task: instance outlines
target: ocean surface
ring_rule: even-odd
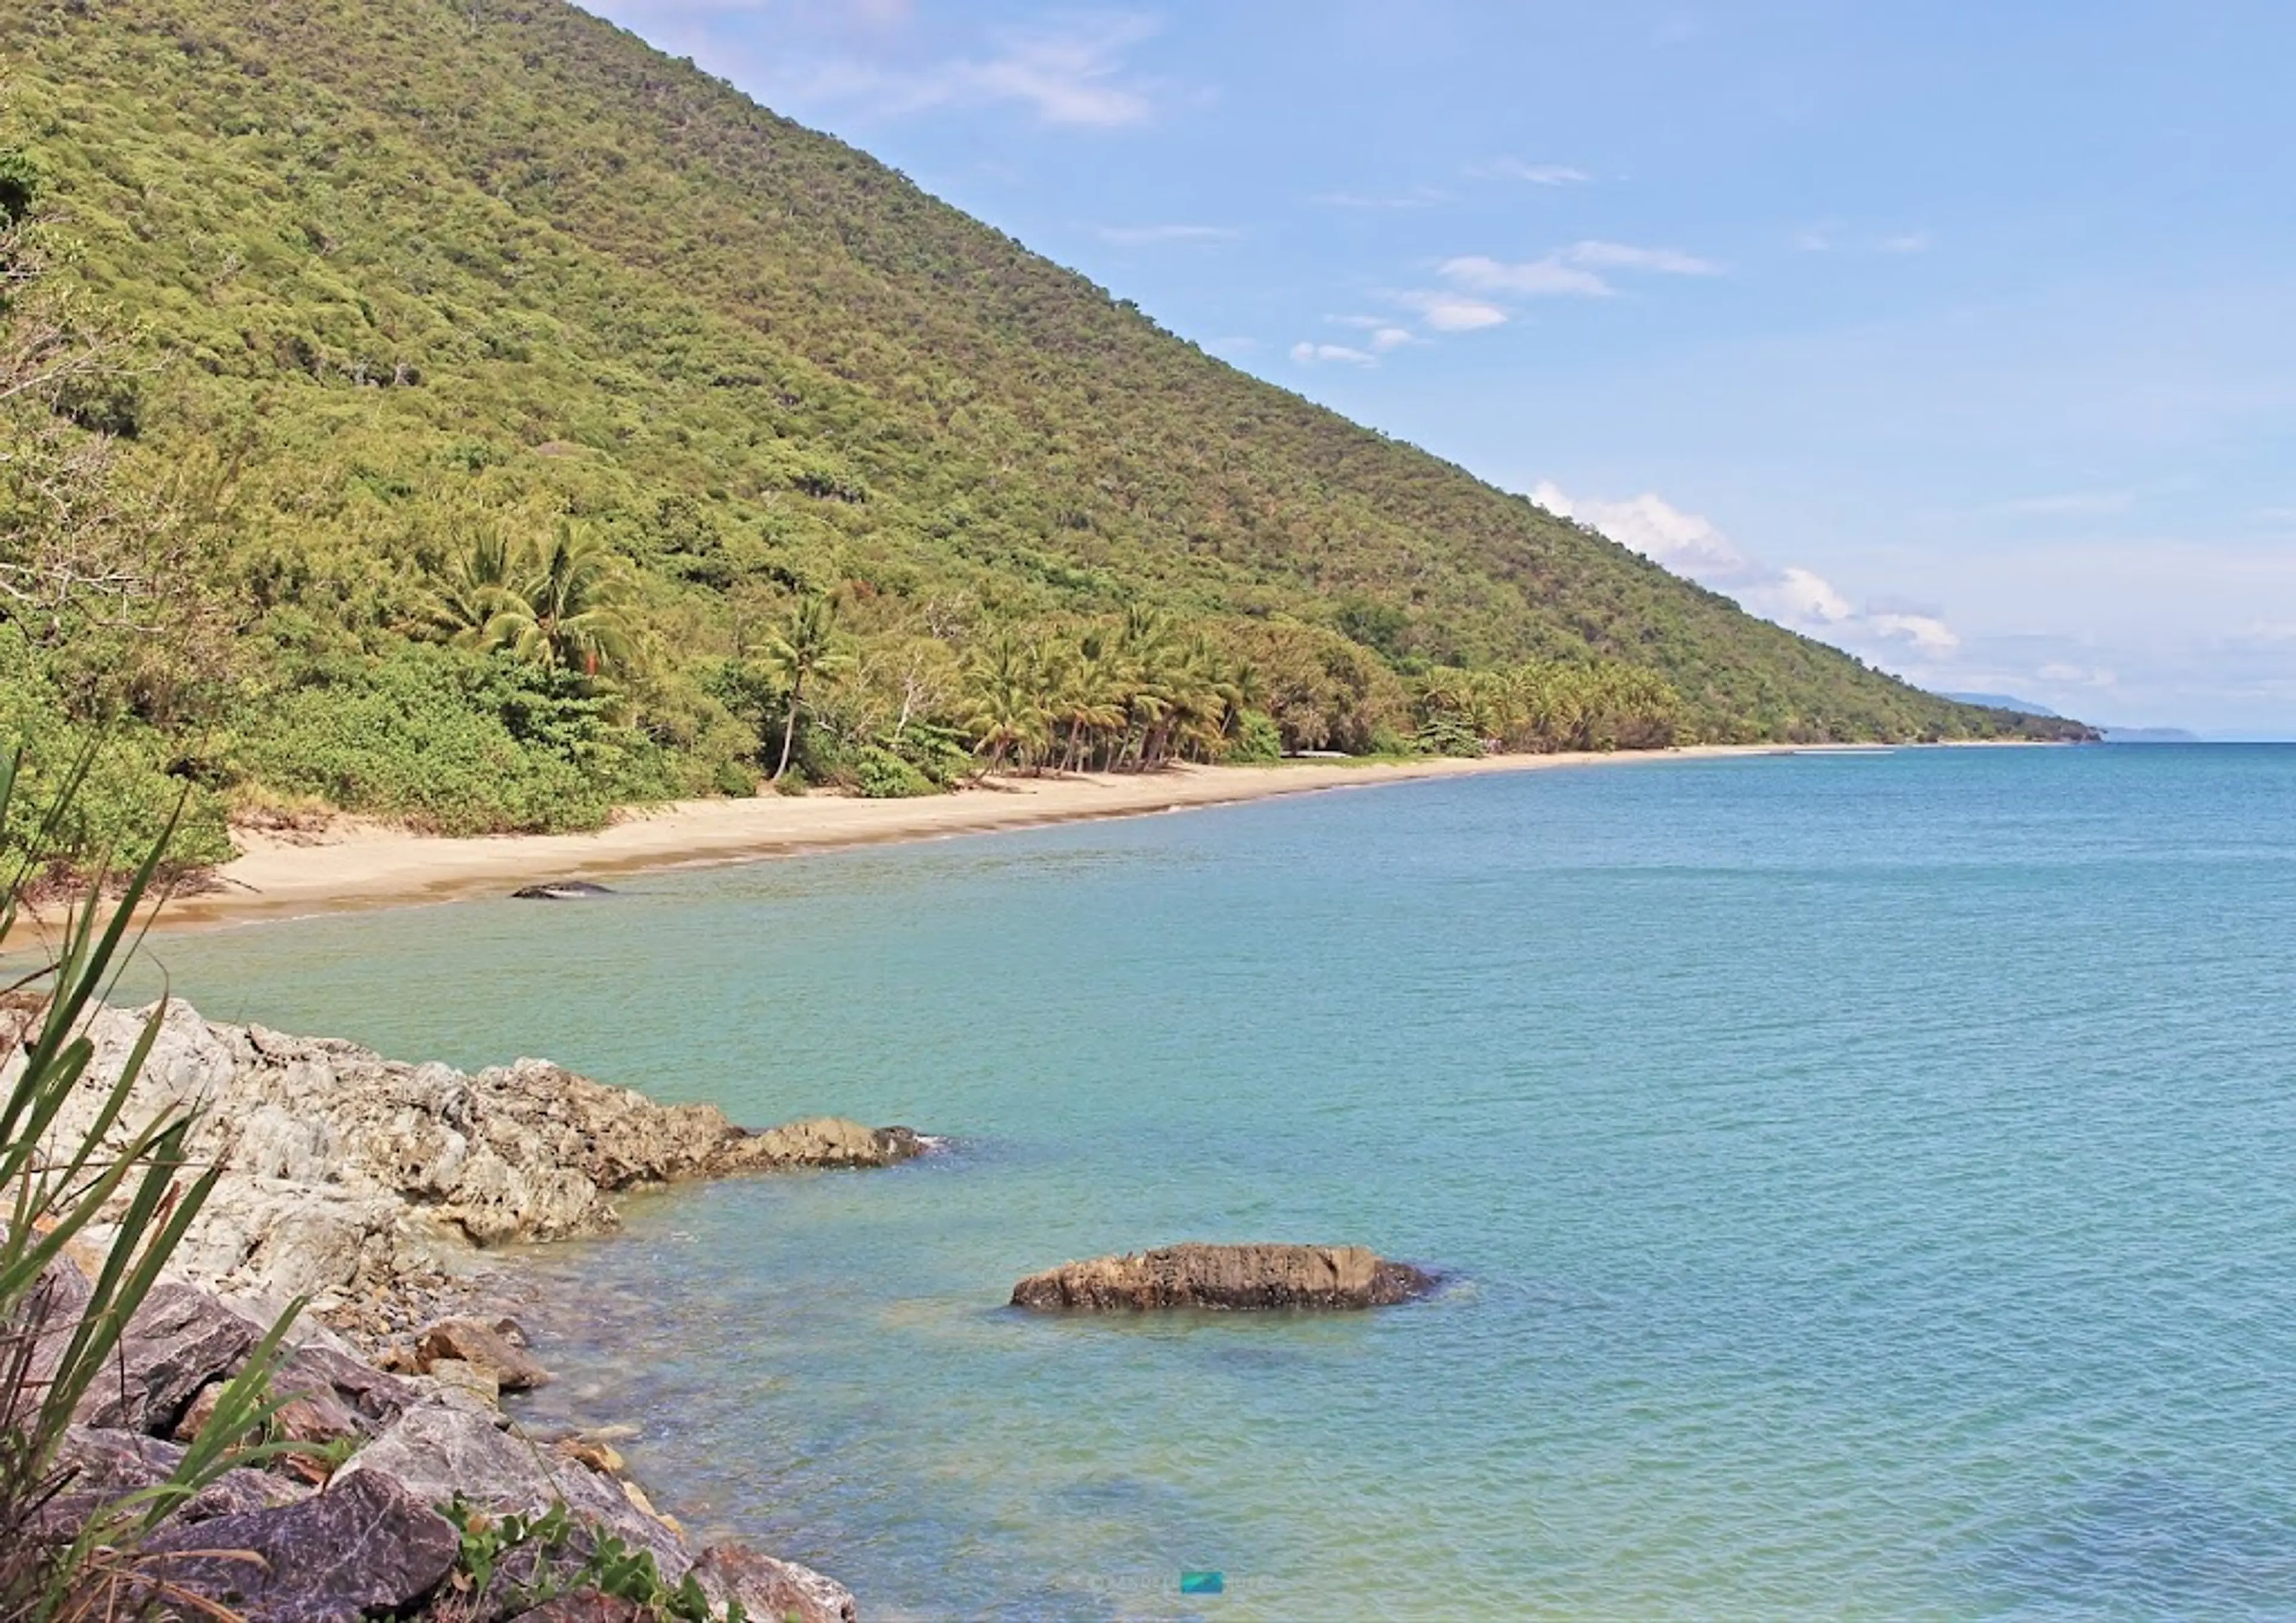
[[[893,1172],[720,1183],[639,1203],[623,1236],[538,1253],[557,1297],[539,1411],[634,1423],[633,1467],[696,1529],[736,1530],[847,1580],[870,1618],[2296,1617],[2296,747],[1917,751],[1650,763],[1402,785],[1173,816],[647,876],[605,903],[463,903],[167,939],[155,951],[201,1009],[473,1066],[529,1053],[755,1123],[829,1111],[952,1136],[948,1152]],[[1437,1299],[1366,1316],[1046,1321],[1001,1306],[1017,1275],[1062,1259],[1192,1238],[1362,1242],[1450,1275]],[[1223,1572],[1223,1595],[1181,1595],[1182,1570]]]

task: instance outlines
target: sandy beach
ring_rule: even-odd
[[[1656,752],[1446,758],[1377,765],[1308,761],[1266,766],[1177,766],[1150,775],[1095,775],[1004,779],[941,797],[877,800],[828,794],[677,802],[627,812],[604,829],[586,833],[444,838],[351,818],[315,832],[236,832],[242,855],[214,872],[221,888],[172,902],[159,917],[162,929],[191,929],[339,910],[445,901],[546,881],[603,880],[640,870],[743,859],[1221,805],[1283,794],[1325,791],[1447,776],[1775,752],[1776,746],[1710,746]]]

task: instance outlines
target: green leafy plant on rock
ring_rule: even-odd
[[[144,1575],[138,1547],[228,1469],[265,1461],[293,1446],[256,1442],[279,1410],[268,1387],[298,1302],[275,1323],[222,1393],[212,1417],[163,1481],[113,1502],[62,1514],[74,1474],[62,1457],[75,1411],[111,1368],[125,1332],[212,1192],[218,1169],[195,1166],[188,1146],[196,1114],[172,1109],[138,1125],[126,1119],[134,1086],[160,1032],[165,1004],[153,1008],[116,1079],[102,1088],[94,1119],[81,1130],[64,1132],[58,1124],[96,1057],[83,1021],[106,993],[160,872],[168,841],[164,833],[107,909],[95,886],[54,925],[40,963],[6,988],[4,1012],[21,1020],[0,1056],[0,1619],[42,1623],[144,1612],[163,1603],[213,1611]],[[42,873],[92,764],[81,757],[24,841],[10,839],[0,866],[0,951],[12,945],[25,890]],[[0,831],[18,791],[19,759],[0,754]]]
[[[448,1586],[470,1607],[512,1613],[528,1611],[559,1596],[590,1592],[627,1603],[658,1623],[747,1623],[746,1611],[736,1600],[718,1612],[691,1573],[673,1586],[663,1578],[651,1551],[633,1548],[611,1531],[578,1523],[562,1500],[537,1514],[489,1514],[456,1496],[440,1510],[457,1530],[461,1545]],[[500,1582],[504,1593],[489,1594]]]

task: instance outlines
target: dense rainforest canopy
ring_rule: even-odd
[[[0,719],[53,762],[97,732],[111,741],[92,806],[99,835],[130,832],[193,785],[191,854],[220,854],[225,815],[347,806],[453,831],[582,825],[626,799],[833,782],[872,793],[926,792],[976,764],[1052,769],[1327,750],[1630,747],[1676,741],[1914,739],[2079,729],[1945,701],[1761,620],[1591,532],[1210,357],[1123,301],[931,197],[861,152],[781,119],[721,83],[556,0],[67,0],[0,15]]]

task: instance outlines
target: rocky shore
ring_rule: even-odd
[[[602,1233],[617,1225],[616,1196],[683,1179],[818,1168],[883,1168],[922,1152],[914,1132],[824,1118],[753,1133],[707,1105],[665,1106],[533,1059],[468,1075],[444,1065],[395,1062],[351,1044],[209,1022],[177,1004],[168,1008],[122,1121],[188,1105],[201,1111],[193,1148],[224,1170],[171,1273],[130,1323],[115,1370],[80,1406],[66,1455],[73,1477],[48,1512],[57,1527],[163,1477],[286,1302],[308,1300],[274,1390],[286,1400],[275,1430],[313,1449],[231,1473],[184,1512],[155,1548],[163,1580],[260,1619],[351,1619],[380,1611],[480,1623],[515,1617],[628,1621],[646,1613],[600,1574],[626,1574],[642,1552],[668,1596],[685,1585],[684,1606],[740,1604],[750,1618],[853,1619],[853,1597],[821,1574],[734,1545],[693,1549],[674,1519],[659,1512],[601,1439],[527,1437],[497,1407],[500,1396],[549,1379],[499,1305],[505,1277],[487,1253],[509,1242]],[[145,1025],[140,1013],[102,1009],[88,1023],[96,1062],[53,1133],[61,1144],[85,1132]],[[45,1283],[60,1335],[87,1282],[72,1266],[57,1265]],[[0,1008],[0,1088],[10,1079],[31,1008]],[[472,1528],[490,1553],[483,1579],[468,1570]]]

